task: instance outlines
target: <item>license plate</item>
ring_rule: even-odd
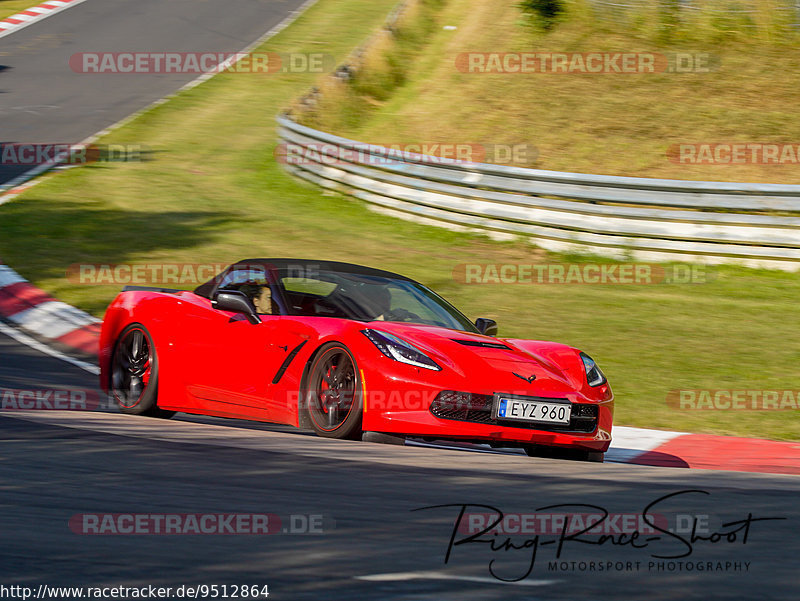
[[[571,404],[566,401],[553,401],[508,395],[496,394],[494,400],[493,415],[494,419],[520,421],[538,423],[569,424],[571,417]]]

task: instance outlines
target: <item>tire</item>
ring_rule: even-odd
[[[109,389],[121,412],[125,414],[138,415],[162,418],[171,418],[176,412],[161,410],[157,405],[158,382],[158,358],[151,336],[143,325],[136,323],[125,328],[116,341],[112,357]]]
[[[604,452],[591,451],[580,449],[576,449],[535,445],[526,445],[523,447],[528,457],[537,457],[559,459],[589,462],[604,462]]]
[[[355,359],[350,351],[342,343],[332,342],[322,346],[315,355],[310,365],[305,385],[301,391],[302,409],[316,434],[322,437],[342,439],[361,439],[363,403],[360,373]]]

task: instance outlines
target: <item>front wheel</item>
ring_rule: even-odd
[[[319,436],[343,439],[360,439],[362,427],[362,406],[361,381],[357,364],[354,357],[344,345],[335,342],[323,345],[315,357],[309,370],[304,398],[304,408],[314,430]]]
[[[175,412],[160,409],[157,404],[158,376],[158,360],[151,336],[144,326],[134,323],[123,330],[115,346],[111,364],[111,381],[110,390],[122,413],[155,417],[168,418],[173,416]]]

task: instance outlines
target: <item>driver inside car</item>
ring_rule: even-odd
[[[373,321],[381,321],[388,320],[391,313],[391,294],[387,287],[383,286],[370,286],[365,290],[361,290],[361,296],[360,303],[368,315],[368,318]]]
[[[273,301],[270,286],[261,284],[249,280],[240,286],[239,290],[248,296],[253,304],[257,313],[270,315],[275,313],[275,305]]]
[[[417,315],[401,307],[392,308],[392,297],[390,289],[386,286],[378,286],[369,291],[369,304],[374,317],[370,318],[374,321],[399,321],[403,322],[418,319]]]
[[[256,309],[259,314],[274,314],[274,305],[272,298],[271,290],[269,286],[261,286],[260,293],[253,297],[253,304],[255,305]]]

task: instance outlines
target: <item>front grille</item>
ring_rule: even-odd
[[[597,405],[573,403],[570,423],[565,425],[555,424],[538,424],[509,420],[492,419],[492,412],[493,396],[451,391],[442,391],[429,407],[431,412],[436,418],[500,426],[551,431],[576,432],[587,433],[594,431],[597,425],[598,409]],[[566,399],[551,399],[541,398],[542,401]]]

